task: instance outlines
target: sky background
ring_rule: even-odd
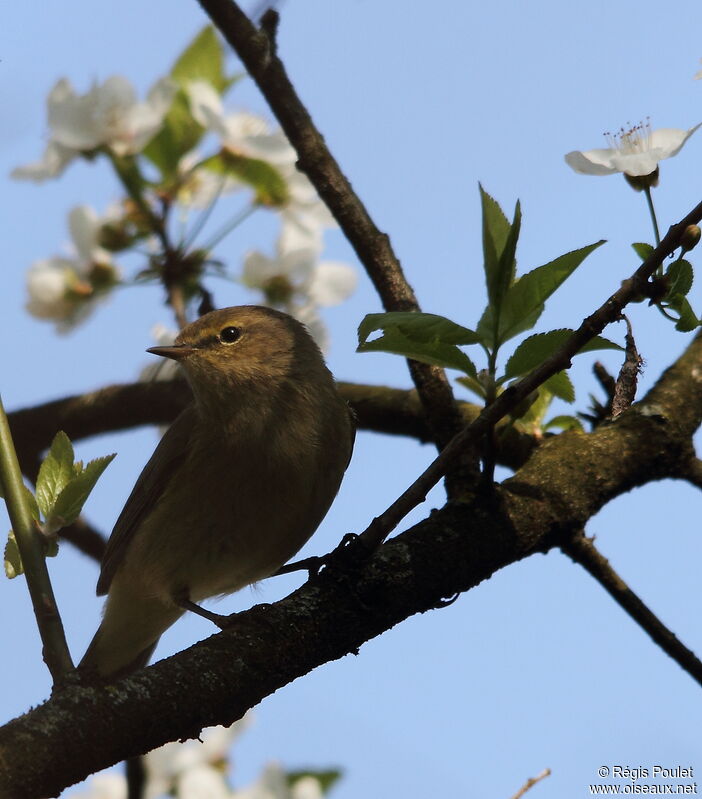
[[[481,263],[478,181],[510,211],[519,196],[524,215],[517,268],[525,272],[569,250],[607,239],[552,300],[537,329],[578,325],[637,265],[629,243],[653,239],[643,196],[632,191],[621,177],[577,176],[563,163],[564,152],[603,146],[602,133],[650,117],[653,127],[689,128],[702,120],[702,82],[692,81],[701,55],[697,2],[674,2],[663,14],[659,3],[468,2],[438,0],[430,5],[374,0],[288,0],[282,7],[278,52],[330,147],[381,229],[388,232],[423,308],[473,327],[485,303]],[[600,765],[695,767],[702,782],[699,723],[702,699],[699,686],[652,643],[589,576],[556,551],[508,567],[446,609],[414,617],[352,655],[322,667],[268,698],[255,711],[256,723],[236,745],[234,782],[243,786],[272,758],[289,768],[339,766],[345,771],[335,798],[457,796],[505,799],[546,766],[554,773],[529,794],[544,799],[586,796]],[[72,334],[62,336],[25,312],[25,273],[32,261],[61,251],[68,239],[65,215],[78,202],[103,211],[119,190],[105,165],[73,164],[61,179],[39,186],[9,180],[10,169],[38,158],[45,142],[45,95],[62,75],[83,92],[92,80],[122,73],[145,92],[206,21],[195,0],[103,0],[98,4],[67,0],[58,4],[13,3],[4,9],[0,43],[0,175],[4,236],[0,391],[9,410],[135,378],[147,361],[153,323],[172,323],[158,286],[119,291]],[[665,481],[611,502],[587,527],[616,569],[692,651],[702,652],[699,585],[701,495],[689,486]],[[338,500],[303,554],[326,553],[345,532],[360,531],[407,486],[435,454],[430,446],[362,433]],[[0,717],[7,720],[48,697],[50,684],[23,579],[1,581],[0,592],[5,644],[1,665]],[[331,333],[330,366],[339,379],[410,387],[405,362],[391,355],[355,353],[356,327],[364,315],[381,307],[363,274],[354,298],[324,314]],[[80,443],[80,457],[119,452],[86,506],[87,516],[107,533],[158,438],[146,429]],[[65,546],[50,568],[72,652],[78,660],[98,624],[101,602],[94,595],[97,565]],[[702,133],[696,133],[677,157],[663,163],[655,198],[662,231],[698,203]],[[630,312],[639,349],[646,361],[642,393],[690,341],[656,313],[638,305]],[[235,271],[250,248],[273,249],[271,221],[261,217],[238,229],[216,252]],[[227,613],[284,595],[300,581],[294,577],[273,580],[218,603]],[[157,655],[165,656],[213,633],[210,624],[195,617],[183,619],[164,636]],[[228,107],[269,113],[252,83],[245,79],[231,92]],[[595,387],[589,371],[595,356],[584,355],[573,370],[581,410]],[[257,300],[229,281],[212,282],[218,306]],[[339,231],[329,232],[324,256],[358,265]],[[440,488],[400,528],[444,502]],[[702,312],[702,292],[693,286],[692,306]],[[599,356],[616,372],[616,353]]]

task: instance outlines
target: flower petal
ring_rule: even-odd
[[[660,160],[671,157],[676,155],[690,137],[702,124],[701,123],[686,131],[678,129],[663,128],[652,131],[650,138],[650,145],[652,149],[658,148],[663,153],[660,157]]]
[[[618,170],[611,165],[612,157],[612,150],[608,149],[584,151],[573,151],[565,155],[565,161],[574,171],[580,174],[599,175],[615,174]]]
[[[15,168],[11,173],[12,178],[20,180],[29,180],[39,183],[59,176],[73,159],[80,154],[77,150],[65,146],[50,139],[41,160]]]
[[[193,117],[200,125],[209,129],[213,120],[221,120],[223,116],[223,110],[220,95],[209,82],[202,80],[195,80],[190,82],[184,87]]]
[[[344,301],[355,291],[358,280],[357,272],[351,266],[340,262],[325,261],[318,264],[314,272],[312,280],[307,289],[307,293],[313,303],[323,307],[334,306]]]

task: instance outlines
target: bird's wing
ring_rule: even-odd
[[[356,437],[358,422],[358,416],[354,409],[349,405],[347,405],[348,415],[350,423],[350,442],[348,459],[346,463],[345,470],[347,469],[352,457]]]
[[[165,434],[141,473],[116,522],[102,559],[101,570],[97,585],[97,595],[106,594],[117,569],[122,560],[135,532],[168,486],[169,481],[187,456],[190,436],[194,422],[195,409],[191,406],[181,413]]]

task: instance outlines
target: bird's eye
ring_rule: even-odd
[[[238,340],[241,334],[240,329],[234,326],[227,326],[221,330],[219,334],[219,338],[222,343],[229,344],[233,343]]]

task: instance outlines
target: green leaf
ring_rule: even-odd
[[[38,505],[34,495],[30,489],[26,486],[23,486],[25,497],[29,507],[30,513],[35,521],[40,521],[40,514]]]
[[[700,323],[687,299],[682,295],[675,295],[668,300],[669,306],[678,312],[679,318],[675,326],[676,329],[682,332],[688,332],[694,330]]]
[[[193,118],[185,89],[188,83],[198,80],[208,82],[221,94],[231,82],[223,73],[223,51],[213,26],[206,26],[190,43],[176,61],[171,71],[170,75],[179,87],[159,133],[148,144],[142,153],[167,177],[172,177],[176,172],[181,157],[194,148],[204,133],[204,128]]]
[[[260,204],[271,207],[283,207],[289,199],[289,191],[287,183],[278,170],[268,162],[258,159],[251,158],[223,149],[219,154],[205,160],[199,165],[217,174],[230,176],[252,187],[256,193],[255,201]]]
[[[372,341],[359,344],[357,351],[362,352],[378,351],[401,355],[411,359],[432,365],[460,370],[471,376],[475,377],[477,373],[474,365],[467,355],[456,346],[437,342],[424,342],[411,339],[403,334],[398,328],[388,327],[383,336]]]
[[[391,327],[397,329],[407,337],[419,342],[438,342],[457,345],[468,345],[480,342],[480,337],[476,332],[457,324],[442,316],[434,314],[418,312],[386,312],[366,315],[360,324],[358,330],[359,345],[365,343],[369,335],[376,330],[386,330]]]
[[[73,469],[74,453],[73,447],[68,437],[63,431],[59,431],[54,438],[49,451],[40,467],[36,484],[36,503],[44,516],[48,517],[58,496],[74,475]]]
[[[639,257],[644,261],[654,252],[654,248],[652,245],[645,243],[633,243],[631,246]]]
[[[46,525],[52,532],[75,521],[81,511],[84,504],[100,476],[116,455],[112,454],[107,456],[97,458],[89,462],[79,475],[72,478],[59,495],[52,510],[51,516],[47,520]]]
[[[554,417],[545,424],[543,429],[546,430],[554,429],[569,430],[576,430],[583,431],[583,425],[579,419],[570,415],[561,415]]]
[[[488,297],[491,304],[499,304],[499,263],[512,227],[507,218],[497,202],[479,185],[482,213],[482,227],[484,268]]]
[[[666,272],[669,281],[667,295],[671,297],[678,294],[685,296],[689,293],[693,283],[693,267],[689,262],[683,259],[679,259],[670,264]]]
[[[567,253],[542,266],[535,269],[518,279],[509,289],[504,298],[499,318],[498,341],[501,344],[524,330],[525,321],[530,319],[541,308],[545,302],[575,270],[591,252],[603,244],[604,239],[591,245]]]
[[[510,378],[526,374],[539,365],[558,350],[573,335],[574,331],[566,328],[533,335],[522,341],[508,361],[505,370],[505,377]],[[580,350],[578,354],[591,351],[607,349],[622,350],[621,346],[601,336],[595,336]]]
[[[482,225],[484,268],[489,305],[495,309],[498,314],[505,293],[514,280],[516,269],[515,253],[521,225],[521,211],[519,202],[517,202],[513,220],[511,224],[497,202],[479,185],[482,213]]]
[[[528,397],[513,410],[510,415],[513,419],[519,429],[533,434],[541,430],[544,418],[553,399],[553,394],[542,385],[538,390]],[[526,401],[526,405],[522,404]]]
[[[481,384],[479,380],[469,376],[464,376],[456,378],[457,382],[467,388],[483,400],[486,398],[486,394],[485,387]]]
[[[290,787],[294,786],[300,780],[307,777],[311,777],[319,781],[323,796],[326,795],[337,781],[341,778],[342,772],[337,769],[329,769],[327,770],[304,770],[288,772],[286,776],[287,785]]]
[[[222,47],[214,28],[210,25],[206,25],[195,37],[177,59],[170,74],[182,87],[191,81],[200,80],[208,82],[221,93],[227,86],[228,81],[224,74],[224,60]]]
[[[187,97],[183,89],[179,87],[159,132],[143,150],[143,155],[151,161],[161,172],[164,177],[171,177],[176,174],[179,161],[187,153],[195,147],[204,134],[204,128],[193,118]]]
[[[485,347],[491,351],[496,351],[506,339],[501,340],[498,332],[495,328],[494,314],[492,306],[487,306],[482,315],[476,329]],[[541,304],[528,315],[510,331],[509,339],[534,327],[544,310],[545,305]]]
[[[8,579],[12,579],[24,572],[23,566],[16,540],[14,532],[10,530],[8,536],[8,540],[4,552],[4,563],[5,573]]]
[[[572,383],[565,370],[555,374],[542,385],[555,396],[563,400],[568,403],[573,403],[575,400],[575,391]]]

